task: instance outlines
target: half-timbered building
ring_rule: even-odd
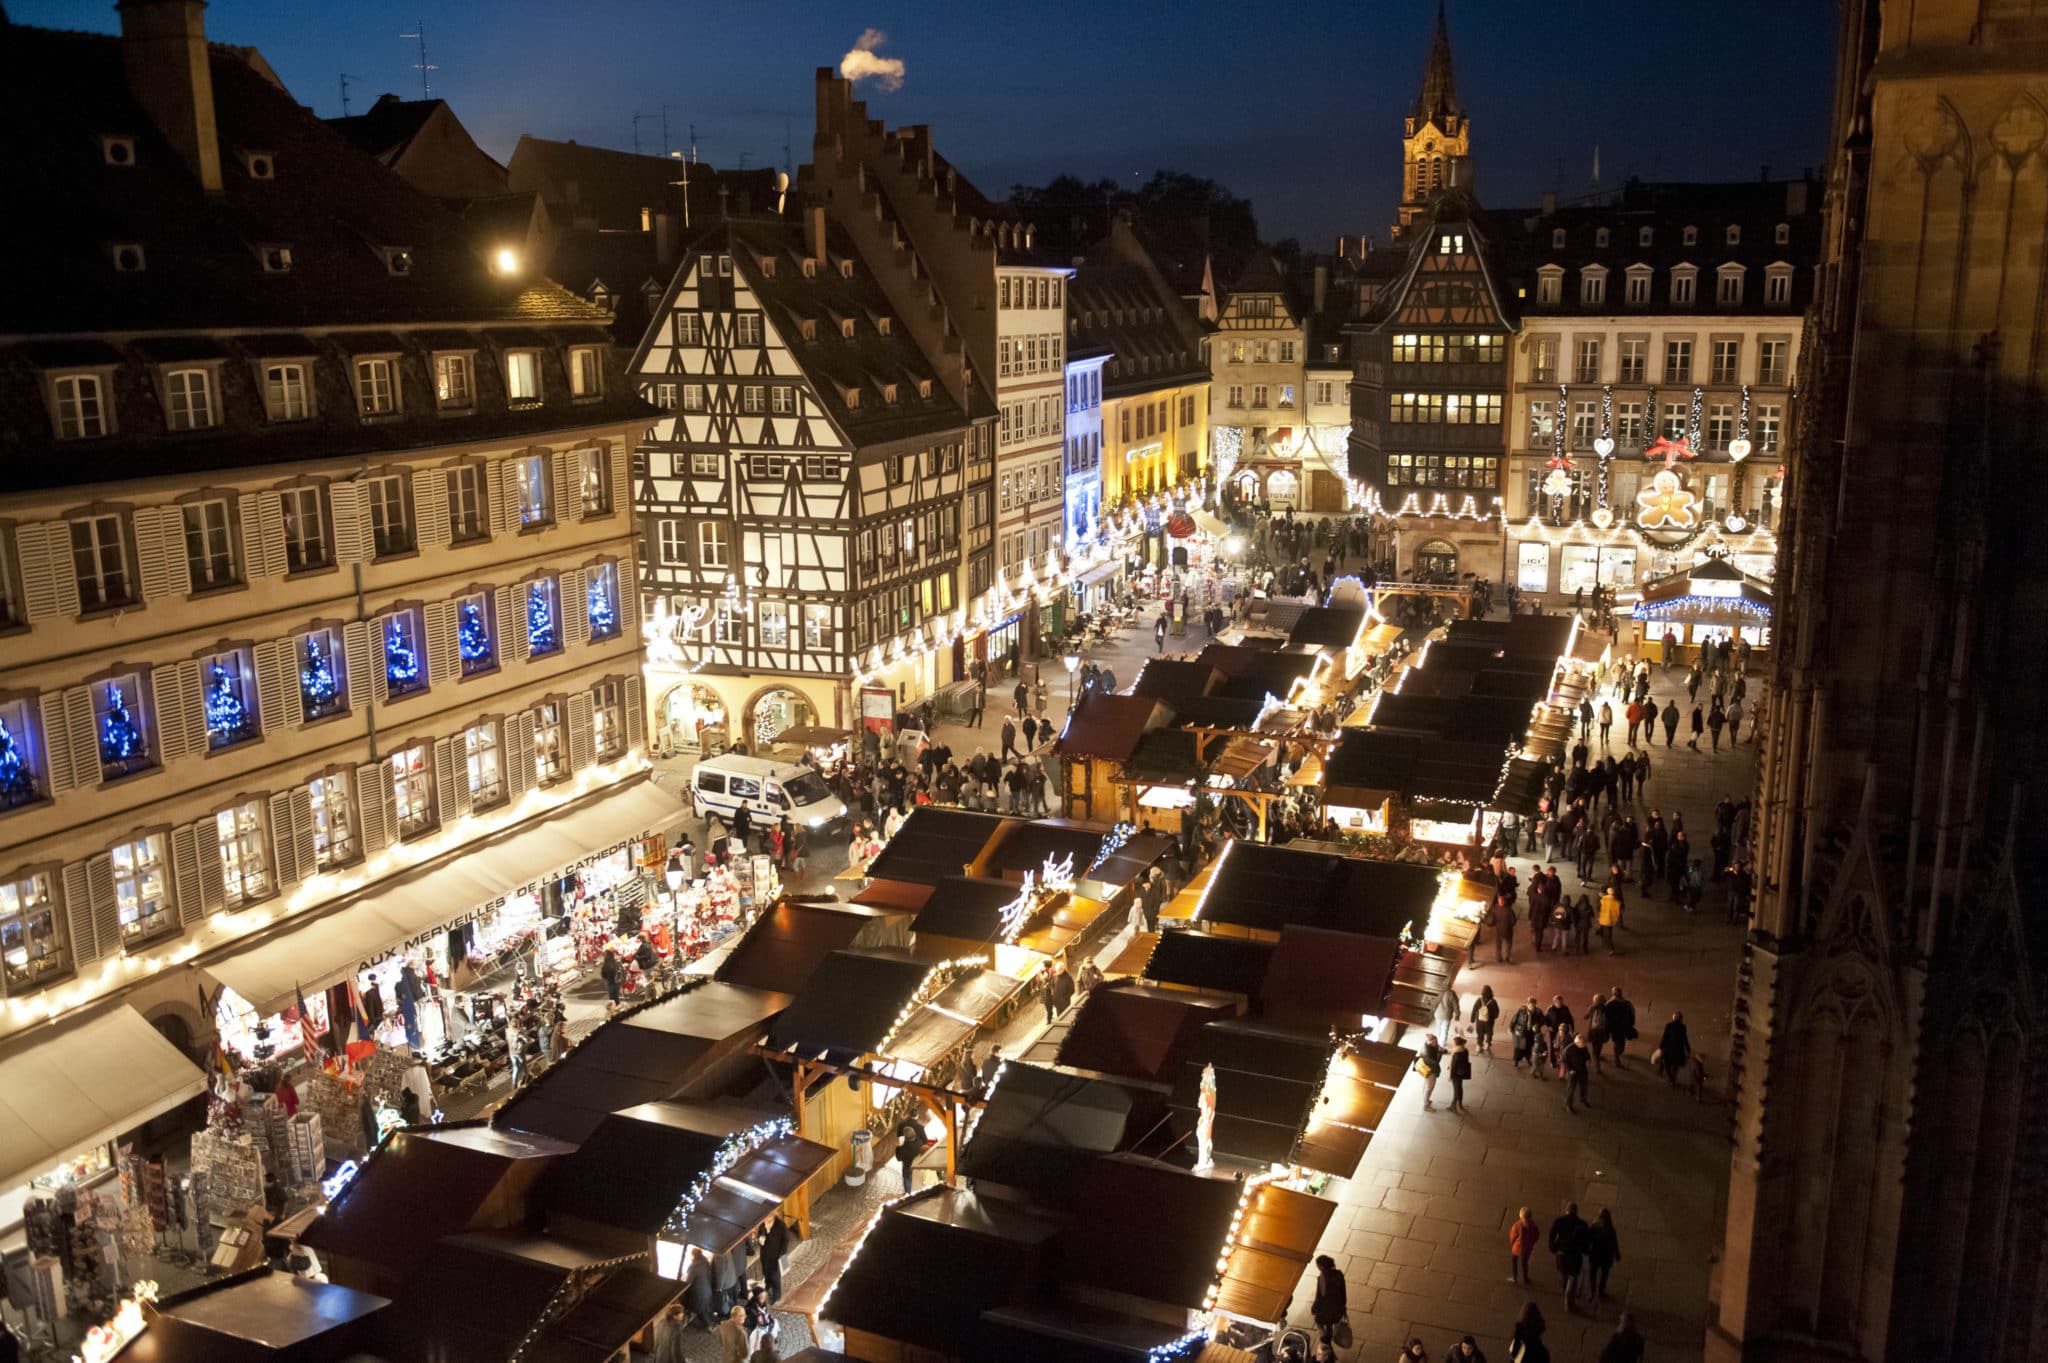
[[[1504,460],[1503,417],[1508,391],[1508,354],[1516,324],[1498,286],[1487,230],[1470,195],[1454,190],[1437,198],[1428,215],[1409,224],[1405,269],[1377,295],[1373,309],[1351,329],[1354,360],[1349,472],[1363,498],[1397,527],[1388,551],[1398,575],[1453,578],[1469,572],[1491,578],[1499,574]]]
[[[906,649],[901,639],[957,633],[961,609],[964,495],[971,456],[987,457],[995,416],[986,401],[962,408],[843,232],[817,207],[793,218],[732,218],[691,242],[630,368],[644,395],[663,411],[641,448],[636,486],[646,552],[642,583],[658,628],[652,656],[655,718],[670,743],[765,742],[794,724],[852,727],[864,710],[884,715],[956,678],[956,660],[943,651]]]
[[[1302,390],[1306,339],[1305,309],[1271,255],[1257,252],[1220,309],[1216,334],[1210,338],[1214,440],[1230,471],[1232,489],[1245,500],[1266,502],[1277,510],[1301,505],[1303,475],[1295,435],[1304,418]]]

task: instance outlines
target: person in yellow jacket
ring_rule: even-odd
[[[1597,912],[1599,929],[1606,943],[1610,955],[1615,954],[1614,930],[1621,920],[1623,906],[1617,885],[1610,883],[1601,895]]]

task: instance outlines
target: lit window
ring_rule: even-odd
[[[448,470],[446,476],[451,542],[461,543],[484,539],[488,534],[488,511],[482,465],[466,463]]]
[[[457,602],[457,632],[462,674],[469,677],[496,667],[496,644],[492,609],[489,593],[462,596]]]
[[[110,781],[155,766],[140,677],[134,673],[95,683],[90,688],[94,707],[96,744],[102,780]]]
[[[345,671],[346,659],[339,630],[324,626],[300,636],[295,647],[302,720],[309,723],[347,712],[348,708]]]
[[[463,354],[442,354],[435,357],[436,395],[439,406],[448,409],[460,409],[472,407],[474,399],[470,356]]]
[[[507,392],[508,401],[515,405],[538,403],[541,399],[539,360],[538,351],[510,351],[506,356]]]
[[[564,644],[560,622],[559,580],[553,576],[528,583],[526,598],[526,623],[529,655],[543,655],[559,652]]]
[[[252,669],[245,649],[232,649],[200,660],[200,672],[208,747],[216,752],[258,737]]]
[[[394,752],[389,761],[400,838],[416,837],[433,830],[436,825],[433,795],[433,777],[430,745],[422,743]]]
[[[724,568],[729,566],[729,528],[724,522],[707,520],[698,524],[698,565],[703,568]]]
[[[485,721],[465,729],[464,738],[467,783],[473,809],[482,810],[503,803],[507,797],[507,789],[500,760],[499,727],[497,721]]]
[[[789,630],[788,606],[785,602],[764,602],[758,604],[756,614],[761,644],[766,647],[786,648],[788,644]]]
[[[548,474],[548,456],[534,455],[512,461],[517,485],[518,509],[521,526],[530,528],[548,524],[553,521],[552,494]]]
[[[195,593],[240,584],[241,578],[235,530],[235,509],[227,499],[216,498],[186,504],[182,510],[190,584]]]
[[[384,618],[381,633],[387,691],[393,698],[424,690],[428,684],[427,671],[422,658],[418,611],[403,609]]]
[[[185,431],[212,428],[217,420],[213,397],[212,372],[204,369],[169,370],[164,376],[167,422],[171,431]]]
[[[589,398],[600,396],[602,392],[602,372],[601,353],[597,347],[575,347],[569,351],[569,372],[572,397]]]
[[[55,403],[56,435],[61,439],[79,439],[99,437],[107,434],[106,411],[101,380],[96,374],[61,375],[51,382]]]
[[[310,415],[309,391],[304,366],[296,363],[266,364],[264,371],[264,389],[266,414],[272,422],[287,422],[307,419]]]
[[[39,718],[25,698],[0,702],[0,813],[45,799],[47,791],[38,754],[40,743],[37,723]]]
[[[599,682],[592,690],[595,749],[599,760],[610,761],[623,754],[626,747],[626,733],[624,723],[624,686],[616,680]]]
[[[794,414],[796,406],[794,386],[786,384],[772,385],[770,392],[770,409],[773,414],[782,415]]]
[[[807,649],[818,650],[827,647],[831,636],[832,624],[831,608],[825,605],[811,604],[803,607],[803,626],[804,644]]]
[[[381,558],[409,552],[415,547],[409,482],[405,475],[393,473],[369,478],[367,485],[375,555]]]
[[[336,769],[313,779],[309,784],[315,866],[322,871],[338,868],[356,860],[359,850],[356,833],[357,825],[347,769]]]
[[[359,412],[365,416],[389,415],[397,410],[396,362],[388,358],[365,358],[356,361],[355,367]]]
[[[608,561],[586,570],[587,616],[590,640],[594,642],[618,637],[621,629],[617,611],[617,565]]]
[[[296,573],[326,568],[333,562],[327,534],[327,521],[323,490],[318,487],[287,488],[280,496],[284,521],[288,572]]]
[[[177,928],[177,919],[171,889],[171,878],[162,834],[150,834],[112,846],[110,856],[122,943],[129,949],[168,935]]]
[[[686,566],[688,562],[687,541],[683,523],[671,520],[664,520],[657,523],[658,556],[660,565],[667,567]]]
[[[130,604],[135,600],[135,580],[131,570],[124,518],[116,513],[76,518],[70,522],[74,570],[79,590],[81,609],[87,611]]]
[[[591,447],[578,452],[580,496],[582,514],[587,517],[599,516],[610,513],[611,508],[610,452],[602,448]]]
[[[222,873],[225,906],[231,911],[270,897],[275,889],[271,874],[264,805],[262,798],[251,798],[215,814],[215,827]]]
[[[37,872],[0,882],[0,972],[10,996],[18,996],[39,989],[71,972],[70,954],[53,885],[52,875]]]
[[[682,410],[686,412],[702,412],[707,409],[706,388],[700,384],[684,384],[682,390]]]
[[[742,346],[761,346],[764,342],[764,325],[761,313],[754,311],[736,313],[734,320],[734,344]]]
[[[567,746],[564,740],[561,707],[557,702],[549,701],[541,704],[532,711],[535,773],[536,783],[544,786],[560,780],[568,774]]]

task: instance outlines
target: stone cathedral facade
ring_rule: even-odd
[[[1761,888],[1735,1010],[1733,1165],[1708,1359],[1992,1360],[2048,1357],[2047,1166],[2032,1147],[2048,1118],[2048,1076],[2040,1042],[2048,920],[2039,873],[2048,751],[2048,543],[2029,498],[2042,456],[2048,310],[2048,7],[2031,0],[1846,0],[1842,7],[1827,245],[1806,341],[1803,460],[1794,475],[1777,573],[1782,605],[1754,847]]]

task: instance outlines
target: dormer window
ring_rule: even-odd
[[[876,317],[874,323],[878,334],[884,336],[891,335],[891,319],[886,316]]]
[[[1683,244],[1687,246],[1696,245],[1698,235],[1696,226],[1688,225],[1683,230]]]
[[[1539,273],[1537,283],[1537,302],[1541,304],[1554,305],[1561,302],[1563,273],[1560,267],[1546,266]]]
[[[817,338],[817,325],[815,319],[805,318],[800,321],[799,328],[801,338],[808,342],[815,342]]]
[[[1774,238],[1776,245],[1789,245],[1790,235],[1789,224],[1781,222],[1776,224]]]
[[[144,272],[146,266],[146,260],[143,246],[138,243],[113,243],[108,249],[115,272],[130,273]]]
[[[927,379],[918,381],[918,396],[923,399],[929,399],[931,395],[931,381]]]
[[[1605,227],[1596,228],[1595,241],[1597,247],[1604,248],[1609,245],[1609,229]]]
[[[293,254],[290,246],[280,245],[265,245],[257,248],[265,273],[286,273],[291,270],[293,263]]]
[[[100,137],[103,161],[108,165],[125,168],[133,167],[136,163],[136,140],[131,136],[107,134]]]
[[[1738,264],[1723,264],[1717,271],[1716,303],[1722,306],[1739,306],[1743,301],[1745,268]]]
[[[1672,272],[1670,301],[1673,306],[1690,307],[1695,301],[1697,267],[1688,264],[1675,267]]]
[[[262,151],[243,151],[239,153],[247,173],[252,180],[274,180],[274,159],[271,153]]]
[[[842,279],[852,279],[854,275],[854,262],[849,258],[844,258],[839,261],[839,272]]]
[[[590,300],[592,304],[609,314],[614,310],[616,301],[610,290],[601,284],[591,289]]]
[[[898,386],[892,383],[882,385],[882,394],[884,402],[891,405],[896,404],[898,393]]]
[[[1740,245],[1741,239],[1741,230],[1739,225],[1729,224],[1725,230],[1725,241],[1727,245],[1732,246]]]
[[[843,404],[850,410],[858,409],[860,405],[860,389],[848,387],[841,390]]]
[[[1653,227],[1644,226],[1639,229],[1638,239],[1640,247],[1648,248],[1653,244],[1654,236]]]
[[[802,270],[802,276],[807,279],[815,279],[817,275],[817,267],[818,263],[816,259],[807,257],[801,262]]]
[[[383,256],[389,273],[396,277],[407,277],[413,267],[413,254],[409,248],[393,246],[383,248]]]
[[[1554,228],[1552,235],[1552,249],[1563,249],[1566,244],[1566,231],[1562,228]]]
[[[772,256],[762,256],[757,259],[758,268],[763,278],[776,278],[776,258]]]
[[[854,336],[854,321],[850,317],[840,320],[839,328],[842,338],[851,340]]]

